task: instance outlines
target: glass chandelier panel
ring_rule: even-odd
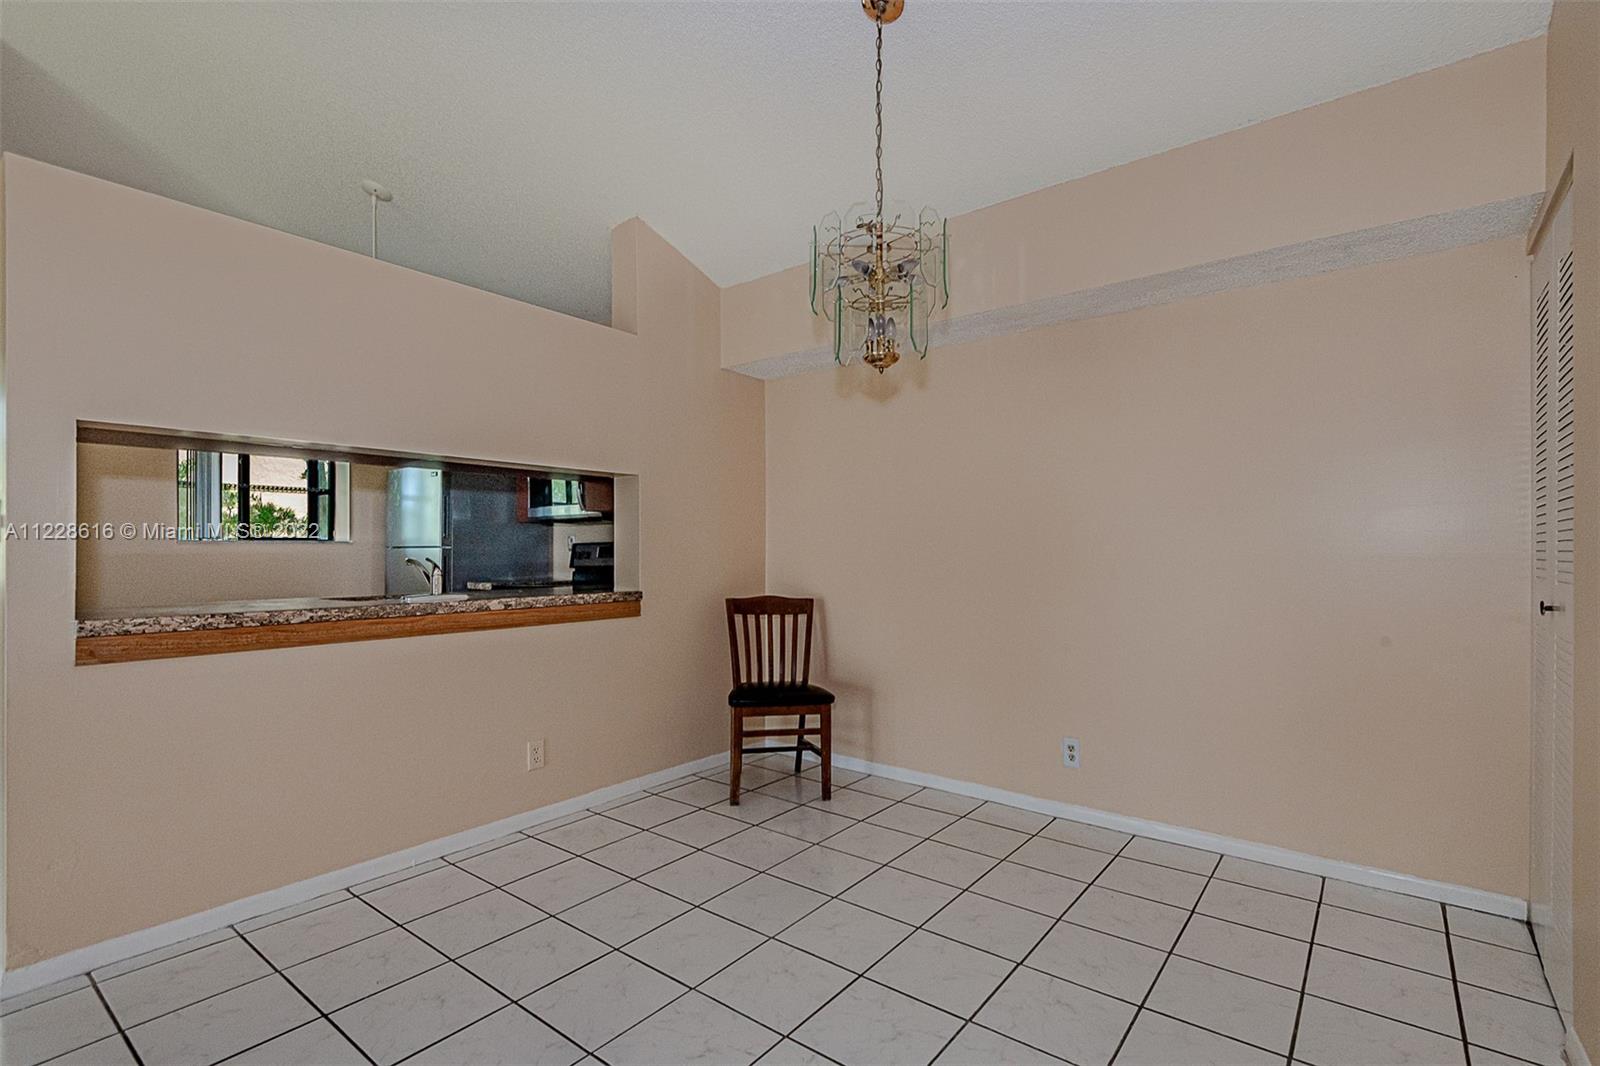
[[[811,303],[813,312],[831,321],[836,364],[847,365],[858,357],[881,373],[898,361],[905,345],[924,357],[929,349],[931,314],[948,306],[948,236],[945,220],[929,207],[914,214],[902,205],[884,203],[882,168],[882,27],[899,16],[904,0],[862,0],[863,8],[874,21],[877,33],[876,126],[876,197],[871,203],[858,203],[842,213],[828,213],[812,231]]]

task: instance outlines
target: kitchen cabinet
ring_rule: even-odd
[[[583,483],[583,502],[587,509],[599,512],[607,518],[612,517],[614,510],[614,482],[608,478],[584,478]]]

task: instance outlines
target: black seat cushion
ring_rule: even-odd
[[[745,684],[733,688],[729,695],[729,707],[798,707],[832,705],[835,701],[835,696],[825,689],[812,685],[770,684]]]

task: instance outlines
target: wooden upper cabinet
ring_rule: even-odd
[[[600,512],[608,517],[612,515],[614,508],[614,482],[610,479],[596,478],[592,479],[586,478],[583,482],[584,504],[587,509]]]

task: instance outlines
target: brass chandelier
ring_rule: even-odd
[[[825,316],[832,324],[835,363],[846,366],[857,356],[880,373],[898,361],[903,339],[920,357],[928,354],[930,315],[948,305],[948,237],[945,219],[926,206],[914,216],[896,204],[885,210],[882,160],[883,28],[901,15],[905,0],[860,0],[876,29],[875,133],[876,193],[873,202],[856,204],[843,213],[828,213],[812,231],[811,302],[813,313]]]

